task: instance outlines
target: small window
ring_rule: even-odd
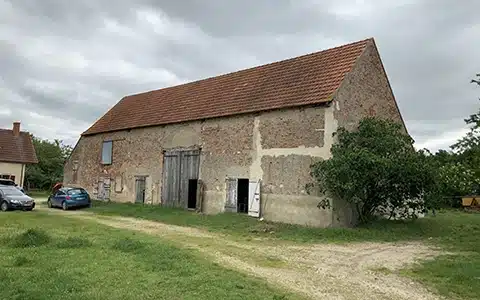
[[[105,141],[103,142],[102,153],[102,164],[107,165],[112,164],[112,141]]]

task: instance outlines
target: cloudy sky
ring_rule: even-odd
[[[480,69],[480,0],[474,0],[264,0],[118,0],[114,1],[90,0],[0,0],[0,128],[10,128],[13,121],[21,121],[23,129],[43,138],[63,140],[73,145],[79,135],[124,95],[155,89],[313,52],[370,37],[375,38],[406,124],[418,146],[434,150],[447,147],[465,132],[463,118],[478,109],[480,88],[468,83]]]

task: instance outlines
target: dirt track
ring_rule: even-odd
[[[357,243],[345,245],[323,244],[301,245],[283,242],[235,241],[225,236],[193,228],[176,226],[134,218],[100,216],[86,211],[74,211],[48,210],[39,208],[43,211],[94,221],[111,227],[139,231],[165,238],[180,246],[196,249],[209,258],[227,267],[239,270],[263,278],[272,284],[313,299],[442,299],[417,283],[395,274],[396,271],[413,263],[418,259],[424,259],[434,256],[437,252],[419,243],[404,243],[400,244],[384,243]]]

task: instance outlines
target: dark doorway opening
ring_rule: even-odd
[[[188,201],[187,205],[188,209],[196,209],[197,197],[197,193],[198,179],[190,179],[188,183]]]
[[[243,179],[239,178],[238,180],[237,195],[237,211],[240,213],[248,213],[248,207],[249,187],[249,179]]]

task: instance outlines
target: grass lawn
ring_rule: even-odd
[[[203,215],[181,210],[163,208],[155,206],[96,202],[91,210],[99,214],[135,217],[183,226],[189,226],[232,235],[236,237],[264,237],[301,242],[328,242],[341,243],[370,241],[375,242],[422,241],[432,244],[452,253],[417,265],[412,269],[403,271],[403,275],[411,276],[437,289],[440,293],[449,297],[457,296],[466,299],[480,299],[480,232],[480,214],[468,213],[460,211],[439,211],[436,217],[428,217],[411,222],[391,221],[382,221],[355,229],[320,229],[291,225],[262,222],[250,217],[238,214]]]
[[[1,299],[32,299],[83,299],[196,299],[301,299],[294,295],[286,294],[267,285],[264,281],[224,268],[201,257],[196,251],[180,249],[159,238],[124,230],[118,230],[87,221],[59,216],[53,216],[36,211],[0,213],[0,281]]]
[[[29,196],[34,198],[47,198],[50,194],[51,193],[50,191],[35,190],[33,191],[28,192],[28,193]]]

